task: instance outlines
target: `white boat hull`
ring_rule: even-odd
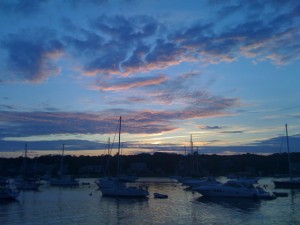
[[[220,197],[241,198],[245,198],[266,199],[271,199],[275,198],[275,196],[261,188],[239,183],[240,182],[229,182],[225,184],[212,185],[208,186],[201,186],[197,188],[193,189],[198,192],[202,195],[208,197]]]

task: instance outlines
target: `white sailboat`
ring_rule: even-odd
[[[50,185],[53,186],[77,186],[79,185],[79,181],[78,180],[68,176],[64,176],[63,173],[63,164],[64,150],[64,143],[63,145],[61,158],[60,169],[60,176],[57,178],[53,178],[49,180]]]
[[[103,196],[116,197],[147,197],[149,194],[148,190],[142,187],[127,187],[125,183],[119,180],[115,180],[106,188],[101,188],[101,191]],[[121,136],[121,118],[120,116],[119,123],[119,135],[118,154],[118,167],[117,172],[118,170],[118,174],[120,174],[120,156]]]
[[[25,150],[23,162],[23,175],[22,175],[18,177],[14,180],[14,184],[18,190],[38,190],[38,187],[41,185],[35,177],[29,177],[27,173],[27,152],[28,154],[27,144],[25,144]]]
[[[296,189],[300,188],[300,179],[293,179],[292,172],[291,156],[289,146],[288,130],[287,125],[286,123],[285,125],[286,140],[287,146],[288,159],[289,173],[289,179],[287,180],[279,180],[273,181],[275,185],[276,188],[281,188]]]

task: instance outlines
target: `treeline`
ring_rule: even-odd
[[[232,155],[228,156],[220,155],[212,155],[198,154],[185,156],[177,154],[161,153],[156,153],[152,154],[143,154],[123,156],[110,156],[106,155],[100,156],[72,156],[66,155],[63,159],[63,174],[78,176],[95,176],[116,175],[119,169],[123,174],[143,176],[169,176],[173,175],[194,176],[206,176],[210,175],[219,176],[238,173],[248,175],[271,176],[278,174],[288,174],[289,169],[288,162],[288,157],[287,153],[269,155],[267,156],[252,154]],[[48,155],[34,158],[26,158],[22,157],[16,158],[0,158],[0,176],[17,176],[25,173],[37,176],[58,176],[61,172],[61,157],[57,155]],[[292,153],[291,156],[297,172],[297,165],[300,165],[300,153]]]

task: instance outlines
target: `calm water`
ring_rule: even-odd
[[[144,180],[149,187],[150,194],[149,198],[145,200],[131,199],[119,199],[104,197],[101,196],[101,192],[94,183],[94,179],[81,179],[81,182],[90,182],[90,185],[81,185],[77,188],[64,188],[50,187],[46,185],[42,186],[38,192],[29,191],[21,192],[18,201],[0,203],[0,225],[22,225],[26,224],[35,225],[53,225],[58,224],[69,225],[82,224],[86,225],[107,224],[124,224],[128,225],[143,224],[252,224],[300,224],[300,190],[284,190],[289,193],[289,197],[284,197],[273,200],[219,200],[203,199],[199,193],[185,190],[180,184],[172,183],[158,183],[153,180]],[[164,193],[169,195],[169,199],[156,199],[152,197],[154,192]],[[262,184],[268,184],[268,191],[274,191],[271,183],[271,179],[264,179],[259,182]],[[171,181],[165,179],[160,181]]]

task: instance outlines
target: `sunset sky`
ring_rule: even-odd
[[[98,155],[105,153],[108,137],[113,141],[120,115],[122,118],[122,145],[124,154],[150,153],[159,151],[184,153],[184,146],[189,147],[190,136],[193,135],[194,149],[202,153],[228,154],[243,153],[275,153],[285,150],[281,137],[284,133],[284,125],[288,123],[291,151],[300,151],[300,1],[290,0],[227,0],[150,0],[0,0],[0,149],[2,156],[20,156],[26,142],[31,155],[57,153],[65,143],[67,154]]]

